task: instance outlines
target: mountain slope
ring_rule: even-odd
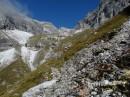
[[[129,50],[130,42],[130,32],[129,34],[130,28],[130,20],[129,20],[123,24],[119,29],[113,30],[117,33],[112,35],[110,38],[108,35],[105,36],[109,38],[103,38],[88,46],[90,47],[86,48],[85,48],[80,51],[74,55],[71,59],[65,62],[65,63],[59,72],[52,72],[53,76],[54,76],[53,80],[47,82],[50,84],[50,86],[46,88],[46,82],[44,82],[30,89],[24,93],[22,97],[36,97],[40,96],[49,97],[55,97],[59,96],[59,97],[63,96],[68,97],[70,96],[75,97],[92,97],[90,96],[99,97],[108,97],[106,96],[115,97],[129,97],[130,95],[130,89],[129,91],[130,81],[129,76],[124,76],[125,72],[122,70],[126,69],[130,70],[129,62],[130,63],[129,57],[130,53],[128,50]],[[119,66],[122,64],[122,67]],[[113,33],[115,32],[110,32]]]
[[[19,13],[0,13],[0,66],[3,68],[0,68],[0,83],[1,81],[0,97],[21,97],[22,95],[25,97],[36,97],[44,94],[48,97],[66,95],[74,97],[77,96],[82,97],[86,97],[87,93],[83,91],[89,91],[90,96],[99,95],[101,96],[115,93],[115,95],[120,97],[125,95],[129,97],[129,61],[129,25],[130,7],[126,7],[129,5],[129,0],[115,0],[105,1],[101,0],[99,8],[93,13],[86,18],[81,24],[78,29],[73,29],[63,28],[57,29],[53,24],[46,22],[41,22],[37,21]],[[99,91],[91,89],[96,86]],[[122,84],[127,86],[126,87],[122,87]],[[107,85],[110,85],[109,90],[107,86]],[[103,93],[109,91],[110,92],[105,94]],[[118,84],[121,88],[118,89]],[[46,81],[51,79],[53,81]],[[89,30],[83,30],[87,28]],[[8,62],[8,64],[3,64]],[[10,54],[10,56],[7,55]]]
[[[113,19],[107,22],[102,26],[100,27],[95,31],[94,32],[96,33],[91,32],[90,35],[87,36],[79,40],[74,40],[74,45],[72,42],[73,46],[69,48],[70,53],[66,52],[64,52],[64,56],[65,60],[61,60],[63,59],[61,56],[61,58],[57,60],[57,59],[50,60],[48,61],[44,64],[40,66],[39,67],[37,70],[31,73],[24,78],[22,82],[19,83],[21,84],[17,84],[13,87],[15,88],[10,89],[13,91],[10,93],[6,93],[0,97],[10,97],[11,94],[11,97],[20,97],[24,91],[25,91],[31,87],[36,85],[40,83],[44,80],[47,79],[47,80],[51,78],[50,77],[51,67],[61,67],[61,64],[63,64],[63,62],[68,60],[69,59],[78,51],[84,48],[84,47],[88,47],[91,43],[95,42],[100,39],[104,38],[105,35],[106,37],[110,35],[111,37],[111,34],[111,33],[109,35],[109,32],[114,32],[114,28],[115,29],[121,28],[120,27],[124,22],[128,20],[129,16],[129,8],[130,7],[126,8],[123,12],[118,15],[114,17],[113,18]],[[82,37],[84,36],[81,36],[85,34],[80,33],[76,36],[79,37],[77,36]],[[80,48],[76,49],[78,48],[74,48],[78,46]],[[10,90],[9,88],[8,92]],[[85,33],[87,32],[82,32]],[[111,38],[110,36],[110,40]]]
[[[129,53],[130,41],[130,32],[129,34],[130,28],[130,20],[125,20],[130,16],[129,11],[130,6],[124,10],[127,12],[123,12],[121,16],[121,14],[115,17],[97,30],[98,32],[95,34],[100,35],[102,31],[102,33],[103,37],[97,37],[98,39],[99,40],[93,43],[87,48],[83,49],[74,55],[70,60],[66,61],[64,65],[58,73],[54,72],[52,72],[54,79],[50,81],[47,82],[52,85],[48,86],[50,87],[46,87],[45,84],[46,82],[32,88],[31,88],[23,94],[23,97],[36,97],[40,95],[40,96],[51,97],[63,96],[68,97],[68,96],[77,97],[90,97],[92,96],[97,97],[95,96],[104,97],[108,96],[113,97],[128,97],[130,96],[129,85],[130,83],[129,74],[124,76],[125,72],[122,71],[125,69],[130,70],[129,63],[130,63],[129,59],[130,51]],[[51,81],[55,81],[52,84]],[[124,24],[121,26],[122,22]],[[122,64],[122,67],[119,66]],[[91,38],[93,38],[92,35]],[[106,32],[109,31],[108,33]]]

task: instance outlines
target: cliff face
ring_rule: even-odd
[[[130,4],[130,0],[101,0],[99,5],[97,9],[91,13],[88,14],[87,17],[86,17],[78,23],[77,28],[78,29],[83,29],[96,28],[98,27],[106,21],[110,19],[114,16],[115,16],[126,7]]]

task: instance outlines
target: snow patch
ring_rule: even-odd
[[[50,87],[55,84],[57,80],[50,80],[52,81],[47,81],[41,84],[34,87],[30,89],[26,92],[24,93],[22,97],[35,97],[33,96],[38,97],[36,94],[40,92],[42,92],[42,90],[43,90]]]
[[[28,48],[23,46],[22,48],[21,46],[21,54],[23,61],[27,64],[28,64],[29,67],[32,71],[36,69],[35,66],[35,64],[33,64],[38,52],[38,51],[31,50]]]
[[[9,65],[16,60],[16,52],[15,48],[11,48],[13,49],[6,50],[2,52],[0,52],[0,68],[4,68]]]
[[[75,30],[74,34],[75,32],[75,34],[78,33],[83,32],[85,30],[83,29],[77,29],[79,30]]]
[[[13,39],[19,43],[23,45],[26,43],[29,38],[33,36],[33,34],[26,32],[18,30],[6,30],[6,34],[11,38]]]

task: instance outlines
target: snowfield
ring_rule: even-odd
[[[33,34],[26,32],[18,30],[6,30],[6,34],[9,35],[7,36],[13,39],[19,43],[19,44],[24,45],[27,41],[29,38],[33,36]]]
[[[32,71],[36,69],[35,64],[33,64],[36,56],[37,56],[38,51],[31,50],[28,48],[23,46],[22,48],[21,46],[21,53],[22,59],[28,66],[31,70]]]
[[[13,49],[6,50],[2,52],[0,52],[0,68],[4,68],[9,65],[16,60],[16,52],[15,48],[11,48]]]
[[[30,89],[26,92],[24,93],[22,97],[41,97],[36,94],[40,93],[44,91],[41,91],[47,88],[50,87],[55,84],[57,80],[50,80],[52,81],[48,81],[44,82],[41,84]]]

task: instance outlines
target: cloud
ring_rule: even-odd
[[[19,15],[29,15],[29,10],[28,12],[27,8],[23,7],[17,0],[0,0],[0,15],[16,15],[14,16]]]

